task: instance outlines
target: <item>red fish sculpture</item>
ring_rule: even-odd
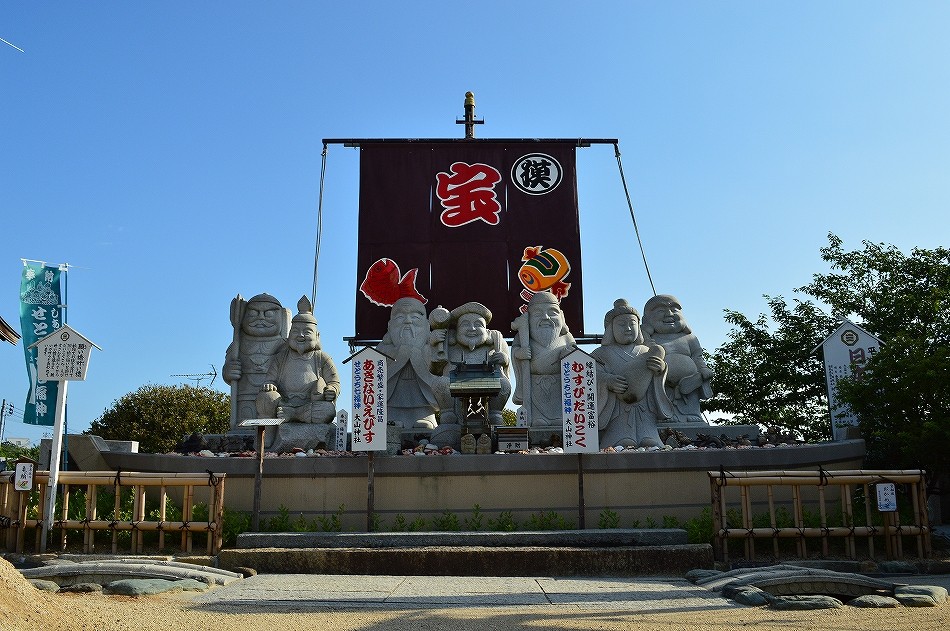
[[[360,290],[367,299],[379,306],[392,306],[398,299],[406,297],[414,298],[425,304],[428,300],[418,292],[415,285],[418,268],[413,268],[401,276],[399,265],[390,258],[381,258],[372,264],[368,270],[360,286]]]

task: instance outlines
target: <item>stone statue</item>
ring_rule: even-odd
[[[246,301],[239,295],[231,301],[231,322],[234,330],[232,343],[227,350],[222,375],[225,381],[231,385],[231,399],[232,403],[231,430],[236,429],[240,421],[251,418],[257,418],[256,399],[263,386],[272,357],[284,347],[290,326],[291,315],[289,310],[282,307],[278,300],[269,294],[262,293]]]
[[[264,383],[256,401],[259,418],[276,418],[304,423],[326,424],[331,422],[336,415],[335,402],[340,390],[340,379],[336,368],[330,356],[321,350],[319,334],[309,299],[304,295],[298,302],[298,314],[293,317],[287,343],[273,358]]]
[[[451,311],[447,328],[433,330],[430,336],[430,343],[433,347],[432,373],[441,375],[437,395],[441,410],[440,425],[459,424],[461,419],[449,391],[449,374],[457,364],[489,364],[499,369],[501,388],[498,394],[488,399],[488,422],[493,425],[503,425],[502,412],[511,393],[511,383],[508,376],[510,360],[509,346],[499,331],[487,328],[493,316],[488,308],[478,302],[469,302]]]
[[[592,355],[598,362],[598,406],[600,446],[649,447],[661,447],[662,443],[658,433],[657,420],[666,421],[672,416],[673,410],[664,388],[664,381],[667,371],[664,348],[650,341],[645,343],[640,327],[640,314],[625,299],[617,299],[612,310],[606,313],[604,321],[605,331],[601,346],[593,351]]]
[[[668,396],[673,404],[673,423],[705,423],[701,413],[700,401],[713,397],[710,381],[714,373],[706,366],[703,356],[703,350],[698,339],[691,331],[682,314],[682,307],[675,297],[668,295],[657,295],[647,301],[644,308],[644,333],[665,349],[667,367],[666,388]]]
[[[529,427],[550,427],[562,425],[561,382],[559,361],[575,349],[576,343],[567,326],[557,298],[549,292],[538,292],[528,301],[527,312],[518,317],[511,325],[516,332],[512,352],[517,379],[513,402],[517,405],[524,405]]]
[[[434,391],[439,378],[430,372],[430,325],[422,302],[416,298],[404,297],[393,303],[386,333],[375,349],[388,357],[388,417],[390,422],[403,429],[433,429],[437,425],[435,414],[439,408]]]

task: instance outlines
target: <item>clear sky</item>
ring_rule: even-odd
[[[0,42],[0,316],[20,330],[18,292],[23,258],[68,264],[68,323],[104,349],[93,354],[87,381],[69,385],[69,431],[81,432],[117,398],[146,384],[195,383],[177,375],[220,371],[231,334],[228,303],[237,294],[272,293],[290,308],[311,289],[323,138],[460,138],[464,92],[472,90],[477,100],[478,137],[617,138],[656,291],[675,294],[703,345],[712,351],[726,340],[725,308],[754,316],[767,309],[762,294],[790,296],[816,272],[826,271],[818,252],[833,231],[853,250],[865,239],[902,248],[947,246],[950,197],[950,2],[811,1],[553,2],[490,2],[6,2],[0,5],[0,37],[18,48]],[[602,330],[603,314],[619,296],[640,307],[652,293],[641,261],[611,145],[577,150],[587,332]],[[339,363],[350,353],[342,338],[353,334],[359,151],[331,144],[326,171],[322,248],[316,310],[325,348]],[[0,345],[0,395],[22,410],[28,383],[21,347]],[[24,425],[15,414],[4,436],[37,439],[51,428]]]

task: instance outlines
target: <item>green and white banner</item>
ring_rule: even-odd
[[[61,267],[51,267],[41,263],[24,263],[20,288],[20,318],[23,343],[30,386],[24,411],[24,422],[33,425],[54,426],[56,403],[59,392],[59,383],[55,381],[38,380],[36,348],[28,348],[34,343],[61,328],[64,322],[61,295]]]

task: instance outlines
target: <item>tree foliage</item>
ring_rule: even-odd
[[[775,427],[810,441],[824,440],[831,437],[822,360],[813,352],[830,330],[834,320],[810,302],[796,300],[791,308],[784,298],[765,296],[771,311],[770,317],[762,314],[753,322],[737,311],[726,310],[725,319],[734,327],[728,335],[728,340],[713,354],[710,363],[715,373],[713,384],[714,398],[703,405],[707,410],[724,412],[733,415],[730,423],[757,424],[765,428]]]
[[[734,421],[776,425],[811,439],[828,436],[831,428],[826,406],[824,372],[821,360],[810,352],[834,329],[839,318],[846,317],[882,339],[882,347],[858,378],[838,381],[838,397],[857,414],[868,446],[869,465],[887,468],[924,468],[935,474],[950,471],[950,395],[950,251],[943,248],[912,250],[908,256],[893,246],[863,241],[861,249],[846,252],[839,237],[829,234],[829,245],[821,249],[821,259],[830,265],[830,272],[814,274],[811,283],[795,290],[825,306],[824,310],[809,300],[796,300],[791,309],[782,298],[767,298],[772,314],[753,321],[734,311],[726,311],[726,318],[734,327],[727,342],[713,353],[710,361],[716,373],[713,386],[717,396],[705,407],[734,415]]]
[[[189,386],[145,385],[113,402],[112,406],[104,411],[101,417],[92,422],[86,433],[113,440],[138,440],[141,452],[156,453],[165,453],[170,451],[187,436],[193,433],[226,433],[230,427],[230,395],[209,388]]]
[[[812,283],[802,289],[830,305],[836,312],[856,317],[882,340],[882,347],[858,377],[838,382],[838,395],[858,417],[867,443],[869,465],[890,468],[924,468],[932,481],[950,472],[950,345],[950,249],[914,249],[907,257],[894,247],[864,242],[862,251],[847,252],[842,249],[840,240],[832,236],[828,247],[822,249],[822,258],[831,264],[833,273],[814,276]]]

